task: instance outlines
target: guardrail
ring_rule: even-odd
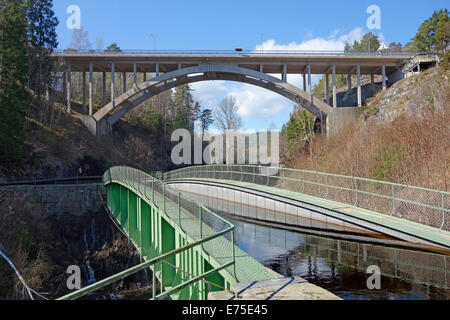
[[[202,205],[186,197],[179,192],[162,181],[142,171],[128,167],[115,167],[108,170],[103,177],[103,184],[119,183],[133,191],[150,204],[151,203],[161,210],[188,235],[195,241],[182,247],[154,258],[150,260],[62,297],[58,300],[66,300],[77,299],[124,278],[155,265],[153,275],[153,299],[163,299],[175,294],[183,289],[200,281],[219,271],[227,269],[235,276],[234,225],[211,211]],[[165,260],[178,254],[183,254],[197,246],[216,259],[220,266],[202,274],[194,276]],[[162,262],[174,268],[177,274],[168,290],[156,295],[155,290],[155,271],[161,269]],[[146,254],[156,255],[147,250]]]
[[[369,179],[332,174],[286,168],[245,165],[209,165],[189,167],[169,172],[164,174],[164,181],[188,178],[198,178],[230,180],[265,185],[288,190],[361,208],[409,220],[443,230],[450,231],[450,193],[446,192]]]
[[[351,52],[327,50],[319,50],[315,51],[311,50],[306,51],[296,50],[138,50],[140,49],[134,50],[110,51],[106,50],[79,50],[68,49],[64,50],[55,50],[53,54],[78,54],[83,55],[87,54],[120,55],[126,54],[145,55],[239,55],[272,56],[282,55],[305,56],[309,56],[313,55],[320,56],[400,56],[411,57],[424,54],[420,52],[392,52],[386,51],[364,52]]]

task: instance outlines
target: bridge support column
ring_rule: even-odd
[[[155,69],[156,69],[155,74],[156,77],[160,76],[159,75],[159,64],[156,64]]]
[[[115,105],[114,101],[115,97],[115,66],[113,62],[111,65],[111,101],[113,105],[113,108]]]
[[[360,66],[358,63],[357,68],[357,95],[358,107],[362,106],[362,101],[361,84],[361,77],[360,70]]]
[[[303,91],[307,92],[306,91],[306,75],[304,74],[302,75],[303,79]]]
[[[64,72],[62,74],[62,88],[63,96],[66,96],[67,86],[67,74],[68,73]]]
[[[333,108],[337,108],[337,89],[336,72],[336,67],[334,64],[332,67],[332,81],[333,99]]]
[[[103,106],[106,105],[106,72],[103,72],[102,75],[102,104]]]
[[[127,89],[127,74],[128,73],[124,72],[122,74],[122,79],[123,83],[122,88],[122,93],[126,93]]]
[[[348,90],[349,92],[352,88],[352,77],[351,73],[348,73],[347,80],[348,86]]]
[[[84,113],[86,109],[86,72],[82,72],[82,107]]]
[[[287,82],[287,65],[285,64],[283,65],[282,80],[283,82]]]
[[[145,71],[143,74],[143,81],[146,82],[147,80],[147,74]]]
[[[137,65],[135,62],[133,65],[133,81],[135,88],[137,85]]]
[[[71,64],[69,63],[67,67],[67,87],[66,91],[67,95],[67,111],[70,115],[71,113]]]
[[[89,115],[92,116],[93,114],[93,63],[90,63],[89,66]]]
[[[329,74],[326,74],[325,77],[325,88],[324,86],[325,92],[324,91],[325,96],[325,100],[328,105],[329,103],[329,97],[330,93],[329,86]]]
[[[309,63],[308,64],[307,68],[308,76],[308,92],[310,96],[310,100],[312,103],[312,88],[311,71],[311,67]]]
[[[384,64],[382,67],[382,86],[383,90],[386,90],[386,69]]]
[[[371,84],[374,84],[374,74],[371,74]]]

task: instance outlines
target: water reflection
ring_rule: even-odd
[[[309,235],[261,226],[236,220],[228,217],[235,225],[235,238],[238,246],[266,266],[286,276],[293,275],[301,276],[313,283],[325,288],[346,299],[450,299],[450,294],[448,283],[450,273],[447,267],[450,262],[450,257],[443,255],[425,252],[347,241]],[[378,265],[382,271],[381,284],[381,290],[368,290],[366,286],[367,277],[366,270],[369,265]]]
[[[237,220],[233,217],[227,216],[235,225],[235,242],[243,250],[266,266],[285,276],[297,275],[332,292],[345,299],[450,299],[449,281],[450,277],[450,256],[407,249],[343,240],[288,231]],[[379,265],[382,274],[381,279],[381,290],[369,290],[366,285],[367,277],[366,270],[369,265]],[[196,200],[207,204],[205,197],[195,196]],[[231,211],[218,213],[227,215]]]

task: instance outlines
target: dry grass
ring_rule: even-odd
[[[3,246],[2,251],[9,257],[25,280],[28,286],[36,291],[41,292],[45,284],[52,275],[54,267],[46,253],[45,237],[49,234],[50,230],[45,222],[44,216],[38,205],[25,202],[26,201],[12,201],[5,197],[2,201],[0,208],[0,242]],[[24,299],[28,298],[21,283],[9,265],[2,259],[0,259],[0,299]]]
[[[347,126],[335,136],[327,138],[322,136],[316,137],[312,144],[311,151],[306,148],[300,150],[298,155],[286,163],[290,167],[383,180],[441,190],[450,191],[450,128],[449,124],[450,116],[450,86],[448,82],[448,73],[434,70],[402,84],[410,93],[407,95],[389,100],[388,108],[399,111],[395,116],[390,115],[389,119],[378,114],[370,117],[367,121],[360,120]],[[377,110],[381,101],[386,93],[381,93],[373,99],[369,107],[373,110]]]

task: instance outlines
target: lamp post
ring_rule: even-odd
[[[156,52],[156,39],[153,33],[150,33],[150,35],[153,39],[154,43],[154,49]]]
[[[261,38],[262,48],[262,52],[261,53],[265,52],[264,51],[264,43],[263,39],[264,35],[262,31],[261,34]]]

